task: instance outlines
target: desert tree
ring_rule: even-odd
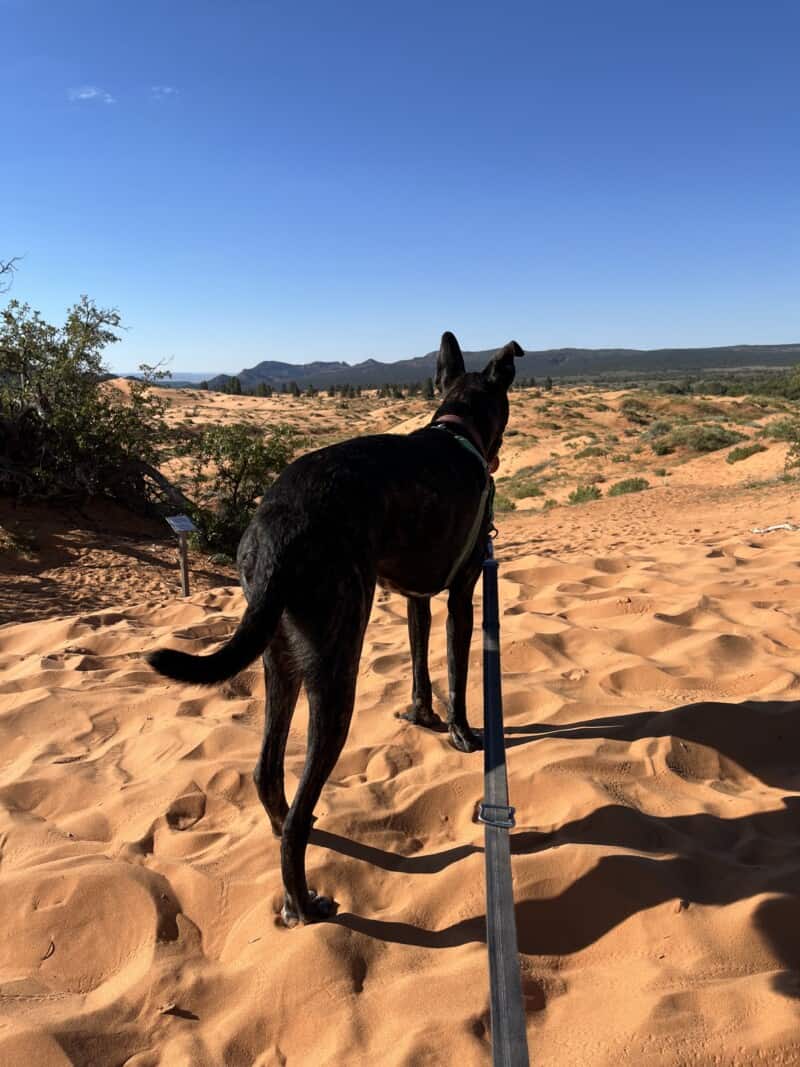
[[[63,326],[52,326],[27,304],[12,300],[0,315],[0,493],[43,499],[65,498],[78,499],[94,495],[108,495],[135,509],[146,510],[167,496],[178,506],[186,500],[157,470],[167,432],[164,420],[165,401],[150,387],[166,374],[157,367],[142,367],[143,378],[130,380],[124,391],[103,384],[110,376],[102,360],[106,349],[119,340],[122,327],[120,314],[115,308],[100,308],[85,295],[68,312]]]

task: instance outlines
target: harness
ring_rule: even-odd
[[[450,570],[442,588],[447,588],[463,565],[471,555],[474,550],[484,519],[488,517],[490,525],[493,518],[494,482],[489,472],[485,458],[469,439],[458,434],[449,433],[447,425],[443,423],[436,423],[430,428],[446,430],[451,438],[478,459],[485,474],[485,483],[474,520],[463,548]]]

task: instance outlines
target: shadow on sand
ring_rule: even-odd
[[[800,795],[786,795],[779,809],[728,819],[708,814],[657,817],[623,805],[607,805],[548,834],[526,831],[511,834],[512,854],[523,855],[573,844],[587,844],[649,855],[617,854],[603,856],[598,863],[554,898],[519,900],[516,907],[519,949],[525,954],[562,955],[580,951],[635,914],[672,900],[680,911],[697,904],[721,906],[761,895],[775,894],[756,908],[753,925],[786,968],[772,983],[782,994],[800,998]],[[736,704],[717,702],[688,705],[666,711],[623,715],[559,726],[536,724],[505,729],[512,760],[514,747],[554,737],[578,739],[599,738],[628,742],[665,736],[672,739],[676,773],[691,772],[692,744],[714,751],[699,755],[703,760],[719,755],[722,793],[735,794],[742,770],[771,787],[793,793],[800,791],[800,704],[792,702],[750,702]],[[334,921],[350,929],[378,939],[434,949],[485,941],[485,915],[479,915],[435,932],[412,924],[369,919],[352,913],[340,913]],[[312,841],[386,870],[410,874],[434,873],[482,849],[466,844],[429,856],[401,857],[316,829]]]

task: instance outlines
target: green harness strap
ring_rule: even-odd
[[[447,589],[462,566],[473,552],[485,517],[491,522],[493,515],[493,505],[495,486],[484,457],[468,439],[459,435],[450,433],[450,437],[456,441],[479,460],[486,477],[486,482],[482,492],[477,512],[466,542],[461,552],[451,569],[442,587]],[[446,426],[440,422],[432,428],[447,430]]]

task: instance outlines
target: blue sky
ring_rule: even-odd
[[[0,169],[0,256],[22,255],[12,294],[57,321],[82,292],[120,309],[129,330],[108,361],[122,371],[165,356],[176,370],[234,371],[264,359],[400,359],[430,351],[443,329],[453,329],[466,349],[492,347],[514,337],[527,348],[800,342],[800,94],[797,73],[800,7],[794,0],[522,2],[269,2],[0,0],[2,35],[3,165]]]

